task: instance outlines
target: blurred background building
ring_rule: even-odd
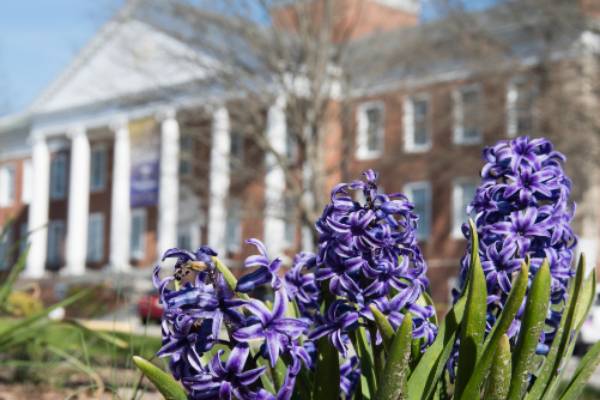
[[[0,247],[0,268],[8,268],[18,255],[12,248],[30,242],[25,273],[29,278],[94,277],[109,273],[150,275],[148,268],[170,247],[194,248],[208,243],[236,269],[251,249],[244,244],[244,238],[263,238],[272,256],[292,256],[296,251],[316,249],[313,225],[336,182],[355,179],[367,168],[379,170],[384,191],[406,193],[420,216],[418,233],[437,301],[446,302],[465,246],[461,230],[478,181],[482,147],[521,134],[550,137],[569,158],[567,168],[574,181],[574,199],[578,204],[576,223],[580,248],[596,266],[600,223],[598,94],[600,41],[600,0],[546,0],[502,1],[484,11],[473,12],[443,2],[440,17],[423,23],[418,0],[233,1],[202,8],[197,2],[130,0],[95,36],[58,78],[25,112],[0,118],[0,225],[7,225]]]

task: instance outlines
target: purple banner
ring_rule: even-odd
[[[132,166],[131,173],[130,199],[131,207],[150,206],[156,205],[158,202],[159,178],[159,164],[158,160],[154,160],[150,161],[142,162]]]

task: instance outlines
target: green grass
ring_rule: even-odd
[[[134,354],[147,358],[152,358],[161,345],[160,338],[122,333],[108,333],[109,336],[120,340],[113,341],[100,337],[95,333],[68,323],[57,322],[47,325],[31,340],[24,344],[10,349],[7,355],[11,358],[19,360],[26,360],[30,358],[41,358],[43,352],[49,347],[61,350],[78,359],[87,365],[96,366],[128,367],[132,365],[131,358]],[[0,331],[19,321],[15,319],[0,318]],[[119,347],[119,342],[126,346]]]

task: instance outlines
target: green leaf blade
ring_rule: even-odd
[[[163,371],[150,362],[139,356],[133,356],[133,361],[136,366],[154,385],[160,393],[164,396],[166,400],[187,400],[187,395],[181,385],[169,374]]]
[[[524,299],[527,289],[529,277],[529,263],[523,263],[521,269],[514,283],[503,310],[496,324],[484,344],[483,353],[472,374],[463,393],[462,398],[467,399],[476,398],[479,392],[482,383],[492,363],[501,341],[514,319]]]
[[[521,399],[527,387],[529,380],[529,375],[532,369],[535,352],[541,333],[544,327],[550,300],[550,289],[551,279],[549,266],[547,260],[544,260],[534,279],[531,289],[529,293],[521,325],[519,339],[513,357],[513,370],[509,394],[509,399],[514,400]]]
[[[406,384],[409,372],[409,363],[411,351],[412,333],[412,317],[410,313],[407,313],[404,318],[397,332],[391,345],[389,355],[384,370],[381,382],[381,386],[377,392],[376,400],[401,400],[407,398]]]
[[[493,359],[490,375],[487,380],[486,386],[483,398],[489,400],[505,400],[507,396],[510,385],[511,375],[511,355],[509,337],[505,334],[503,334],[500,339]]]
[[[480,261],[477,231],[473,221],[470,219],[471,243],[470,279],[468,287],[467,301],[463,320],[461,324],[460,342],[455,390],[455,397],[460,398],[481,355],[481,351],[484,339],[487,307],[487,289],[485,277]]]

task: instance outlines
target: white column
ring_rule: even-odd
[[[226,202],[229,191],[230,179],[230,148],[231,144],[229,115],[226,107],[221,107],[215,110],[212,119],[212,139],[210,165],[210,185],[208,240],[208,244],[215,249],[219,249],[224,250],[225,244],[227,210],[226,209]]]
[[[160,178],[159,185],[159,204],[158,247],[159,255],[170,248],[175,247],[177,243],[177,223],[179,196],[179,178],[178,174],[179,160],[179,125],[176,119],[174,110],[169,110],[162,115],[161,130]]]
[[[275,255],[279,255],[283,252],[285,244],[285,207],[284,200],[285,180],[284,171],[278,163],[274,154],[270,153],[266,155],[265,198],[265,202],[264,237],[267,248]],[[285,157],[287,141],[286,140],[287,132],[285,110],[285,101],[283,97],[279,97],[275,103],[268,110],[266,133],[267,139],[274,150]]]
[[[74,128],[69,134],[71,138],[71,150],[69,184],[68,215],[66,241],[66,268],[65,273],[72,275],[81,275],[85,273],[85,269],[87,250],[87,243],[89,203],[90,161],[90,147],[87,135],[85,129],[81,126]]]
[[[32,278],[38,278],[43,276],[45,269],[45,265],[47,249],[47,227],[48,221],[49,199],[50,159],[46,141],[44,137],[40,135],[34,135],[33,139],[32,154],[32,178],[29,184],[33,185],[31,188],[32,197],[29,205],[28,226],[31,233],[29,237],[30,245],[28,255],[26,268],[24,272],[25,276]]]
[[[130,250],[130,146],[128,124],[126,120],[117,122],[113,127],[115,134],[114,144],[111,209],[110,242],[110,264],[112,269],[116,271],[127,271],[130,267],[129,261]]]

